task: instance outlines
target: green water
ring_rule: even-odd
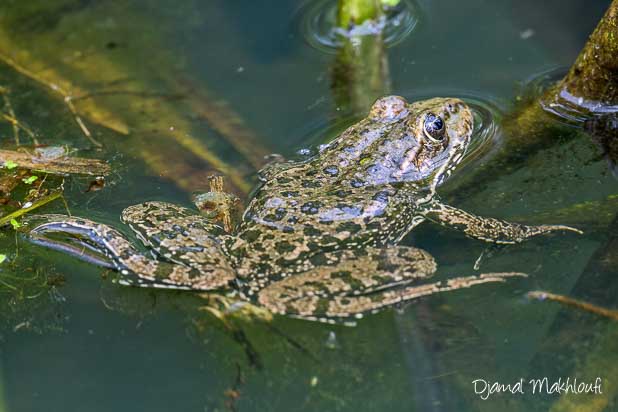
[[[200,307],[204,302],[191,294],[126,288],[102,279],[102,269],[18,241],[7,231],[0,238],[0,251],[10,258],[0,266],[0,275],[33,279],[0,293],[0,411],[292,411],[439,411],[548,410],[561,396],[544,393],[496,394],[484,401],[474,393],[473,379],[508,384],[523,379],[569,377],[591,382],[599,376],[603,381],[603,394],[590,398],[598,410],[616,410],[618,363],[615,341],[616,325],[608,320],[553,304],[527,301],[525,292],[537,289],[572,295],[606,307],[614,307],[617,286],[609,263],[616,241],[611,229],[616,210],[600,204],[570,215],[571,221],[560,220],[559,210],[588,202],[603,202],[616,192],[616,181],[596,146],[572,128],[556,127],[555,143],[541,146],[512,168],[481,183],[472,164],[445,189],[445,198],[456,206],[483,215],[539,223],[539,216],[584,228],[585,235],[552,235],[500,250],[484,262],[481,270],[527,272],[531,277],[428,298],[365,318],[355,327],[333,326],[279,317],[271,323],[235,320],[229,328]],[[298,2],[132,0],[125,2],[4,0],[0,5],[0,21],[15,53],[31,48],[33,56],[90,92],[106,88],[97,80],[113,68],[119,88],[135,87],[163,94],[174,94],[173,79],[188,79],[196,89],[207,88],[215,100],[224,101],[256,136],[255,151],[290,156],[319,139],[319,131],[332,130],[354,117],[337,113],[329,83],[334,55],[310,47],[301,29]],[[607,6],[608,1],[468,1],[418,1],[419,22],[410,36],[387,50],[392,93],[408,97],[438,95],[471,96],[493,108],[498,127],[521,92],[521,85],[549,70],[569,67]],[[89,178],[68,178],[64,186],[71,212],[120,227],[118,217],[123,207],[150,199],[190,204],[190,191],[205,188],[203,179],[177,186],[175,176],[149,168],[140,151],[146,144],[165,157],[173,141],[149,140],[164,133],[156,119],[138,119],[141,111],[130,109],[131,96],[104,102],[107,109],[128,116],[125,121],[139,131],[125,137],[91,121],[87,122],[104,149],[92,149],[57,94],[6,65],[0,65],[0,84],[9,86],[17,116],[35,130],[43,142],[81,147],[80,155],[109,159],[115,169],[104,190],[85,193]],[[440,264],[440,274],[467,275],[486,245],[426,223],[404,241],[428,250]],[[223,133],[180,100],[161,100],[159,105],[190,126],[191,133],[249,182],[255,170],[241,150],[224,140]],[[89,56],[99,57],[98,65],[82,72],[64,66]],[[65,284],[46,288],[40,280],[51,275],[65,277]],[[11,126],[0,123],[2,147],[12,143]],[[208,165],[189,156],[187,163],[198,169]],[[48,206],[45,212],[64,212],[60,203]],[[494,144],[508,138],[497,131]],[[491,164],[491,151],[481,162]]]

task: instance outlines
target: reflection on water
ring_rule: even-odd
[[[528,302],[526,292],[537,289],[565,294],[606,307],[615,306],[615,179],[598,147],[580,130],[550,118],[549,136],[530,136],[525,150],[512,136],[522,138],[507,119],[517,110],[517,84],[552,67],[569,65],[595,24],[572,25],[583,11],[600,15],[607,5],[576,0],[535,9],[534,17],[519,10],[522,3],[442,0],[410,3],[420,23],[387,49],[391,91],[412,100],[437,95],[463,96],[474,108],[478,131],[472,160],[440,193],[450,204],[478,214],[531,223],[561,223],[581,227],[585,235],[551,236],[493,251],[482,263],[482,271],[522,271],[531,277],[433,297],[362,319],[355,328],[276,317],[272,322],[244,317],[233,307],[207,311],[204,298],[188,293],[125,288],[109,282],[110,274],[75,260],[19,242],[8,231],[0,234],[0,252],[8,257],[0,266],[0,283],[19,277],[25,294],[0,286],[0,352],[5,410],[388,410],[549,410],[566,410],[568,399],[548,394],[496,395],[484,402],[474,394],[471,381],[479,378],[507,383],[521,378],[566,377],[616,379],[614,323],[550,303]],[[231,175],[235,191],[241,195],[248,193],[264,153],[277,152],[288,158],[301,157],[351,124],[359,117],[338,111],[330,89],[332,56],[307,45],[297,10],[295,1],[272,8],[252,2],[213,2],[152,0],[117,3],[80,0],[10,1],[0,4],[0,51],[29,66],[30,76],[1,64],[0,85],[9,88],[13,110],[43,144],[67,144],[80,150],[80,156],[109,159],[115,171],[102,191],[86,192],[88,178],[66,178],[65,195],[71,212],[121,228],[117,218],[124,207],[149,199],[189,204],[191,192],[206,189],[208,172],[218,168]],[[475,262],[487,246],[427,223],[404,241],[429,251],[440,264],[440,276],[473,275]],[[62,99],[36,79],[62,82],[102,148],[89,145]],[[617,389],[607,385],[602,396],[588,401],[589,410],[612,410]],[[10,123],[0,123],[2,145],[13,143]],[[62,204],[50,204],[44,212],[64,212]],[[551,32],[539,26],[540,12],[551,25]],[[569,43],[553,47],[556,37]],[[318,0],[305,7],[326,7]],[[497,146],[509,148],[507,155],[496,151]],[[64,285],[49,280],[64,277]]]

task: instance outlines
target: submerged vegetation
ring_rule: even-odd
[[[236,152],[232,158],[255,167],[260,167],[263,156],[269,153],[257,142],[254,134],[226,102],[213,96],[210,91],[190,77],[177,75],[177,58],[165,52],[165,34],[161,27],[153,27],[145,20],[138,8],[110,4],[83,8],[68,0],[51,2],[38,0],[29,3],[27,8],[15,7],[4,10],[0,32],[0,58],[6,65],[51,91],[66,105],[83,137],[94,147],[121,145],[123,152],[137,156],[155,173],[170,179],[186,190],[193,190],[197,182],[204,182],[210,173],[218,171],[227,175],[236,193],[246,194],[251,187],[244,177],[248,170],[242,171],[214,153],[211,148],[222,134],[229,148]],[[107,16],[128,31],[121,35],[131,39],[129,46],[111,41],[101,44],[101,38],[116,32],[101,25],[91,25],[99,16],[98,8],[104,8]],[[20,22],[39,23],[46,27],[50,24],[54,27],[43,35],[26,29]],[[67,49],[76,51],[73,59],[63,59],[54,46],[59,41]],[[93,124],[108,129],[103,139],[94,140]],[[139,57],[135,55],[158,45],[160,53]],[[207,123],[208,127],[200,127],[194,116]],[[85,37],[70,37],[71,32],[81,32]],[[145,67],[141,60],[147,60],[151,63]],[[165,155],[158,149],[166,146]],[[72,12],[65,16],[67,6]],[[114,134],[118,143],[109,138]],[[90,30],[79,30],[90,25]]]

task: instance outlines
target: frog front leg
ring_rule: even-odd
[[[500,219],[490,218],[477,216],[460,209],[449,206],[436,201],[432,201],[419,212],[427,219],[449,228],[462,231],[470,237],[488,242],[500,244],[512,244],[521,242],[531,237],[556,231],[570,231],[582,234],[583,232],[575,228],[563,225],[545,225],[529,226],[521,224],[508,222]]]
[[[402,246],[390,246],[386,249],[368,248],[361,257],[357,251],[342,251],[330,253],[327,259],[336,263],[317,267],[302,273],[296,274],[274,283],[259,291],[257,298],[258,303],[274,313],[289,315],[311,320],[331,321],[357,316],[399,303],[435,293],[459,289],[490,282],[502,282],[509,277],[527,275],[520,273],[489,273],[476,276],[462,277],[436,282],[423,282],[436,271],[436,264],[432,256],[420,249]]]

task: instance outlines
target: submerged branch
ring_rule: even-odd
[[[12,162],[21,168],[35,170],[53,174],[76,174],[100,176],[109,174],[111,170],[110,166],[107,162],[100,160],[66,156],[53,159],[43,159],[36,155],[21,152],[6,150],[0,150],[0,166],[8,162]]]
[[[618,311],[616,310],[608,309],[586,302],[565,296],[544,291],[531,291],[526,295],[530,298],[536,299],[541,301],[548,300],[556,302],[585,311],[592,313],[615,320],[618,320]]]

